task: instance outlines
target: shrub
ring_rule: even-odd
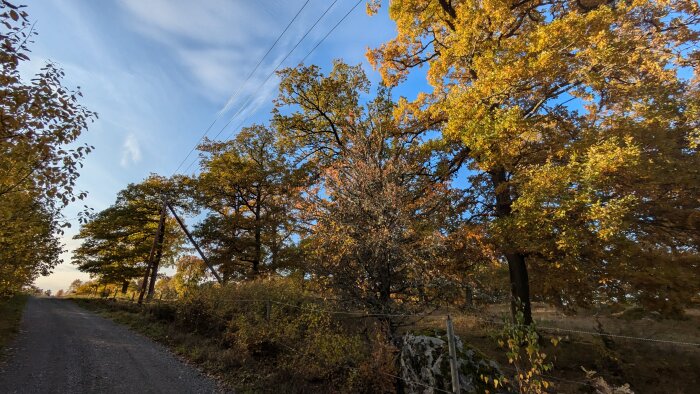
[[[167,322],[172,322],[176,320],[176,315],[177,309],[175,305],[161,302],[157,302],[152,304],[149,304],[147,309],[148,313],[154,317],[155,319]]]
[[[498,341],[499,345],[506,349],[506,355],[513,372],[512,380],[504,377],[496,379],[482,375],[483,380],[497,388],[509,383],[519,394],[539,394],[547,392],[548,388],[552,386],[552,382],[547,379],[546,373],[552,370],[554,363],[546,361],[547,355],[540,349],[540,337],[537,332],[535,323],[528,325],[524,324],[524,317],[521,308],[518,308],[512,322],[506,321]],[[551,342],[555,347],[558,343],[560,338],[552,338]]]
[[[176,320],[182,327],[217,339],[222,347],[233,352],[241,365],[255,365],[274,366],[277,379],[284,380],[286,386],[294,385],[300,387],[310,384],[321,384],[356,392],[386,392],[391,385],[385,376],[376,378],[376,368],[393,372],[393,360],[375,351],[389,343],[379,329],[368,330],[365,321],[360,324],[346,324],[330,311],[335,307],[329,303],[320,304],[317,299],[303,290],[299,281],[289,278],[268,278],[223,286],[204,287],[189,293],[187,297],[176,303]],[[164,308],[156,313],[168,316],[169,309]]]

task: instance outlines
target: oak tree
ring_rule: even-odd
[[[204,243],[214,264],[218,266],[226,279],[255,275],[264,269],[275,269],[284,268],[295,225],[292,213],[294,202],[299,192],[298,183],[300,179],[288,161],[286,154],[278,145],[276,131],[264,126],[256,125],[242,129],[233,140],[221,142],[205,141],[200,147],[202,172],[192,182],[191,188],[195,203],[208,214],[197,228],[196,234]]]
[[[402,103],[396,115],[442,122],[442,148],[456,153],[456,163],[467,167],[469,182],[485,190],[491,210],[490,236],[509,266],[514,307],[520,298],[527,322],[531,321],[528,275],[533,275],[536,293],[567,308],[599,301],[636,301],[664,311],[682,303],[698,290],[700,263],[698,259],[700,160],[697,149],[698,31],[700,8],[695,0],[652,1],[580,0],[391,0],[388,12],[397,25],[397,36],[368,54],[389,86],[402,82],[413,68],[428,66],[427,79],[434,91]],[[372,1],[369,9],[376,12],[379,1]]]
[[[446,258],[448,232],[446,220],[453,213],[454,197],[445,181],[436,181],[431,175],[432,153],[421,148],[422,137],[429,125],[397,122],[393,117],[394,104],[388,90],[380,87],[373,98],[365,103],[361,103],[361,94],[370,92],[370,83],[360,67],[337,62],[326,76],[315,66],[283,70],[274,123],[285,144],[294,147],[299,165],[307,164],[314,169],[313,183],[304,194],[302,209],[308,232],[303,241],[311,275],[337,292],[341,297],[373,312],[390,313],[425,304],[442,295],[441,287],[446,283],[440,269]]]

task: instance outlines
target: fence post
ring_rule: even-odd
[[[448,346],[449,350],[451,374],[452,388],[453,393],[458,394],[460,393],[459,371],[457,359],[456,345],[456,341],[454,335],[454,331],[452,321],[448,314],[446,321],[447,331]]]

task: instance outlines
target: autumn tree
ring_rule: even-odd
[[[202,153],[202,171],[192,185],[192,194],[197,203],[208,215],[197,228],[196,234],[206,247],[214,264],[218,266],[226,279],[257,274],[262,268],[275,269],[284,267],[294,228],[294,221],[291,213],[298,189],[299,178],[288,162],[284,151],[278,146],[275,131],[265,126],[257,125],[242,129],[233,140],[221,142],[206,141],[199,148]]]
[[[208,268],[202,259],[192,255],[185,254],[178,258],[176,264],[176,272],[172,279],[172,285],[179,296],[183,296],[188,292],[194,290],[208,279]]]
[[[170,184],[165,178],[152,176],[141,183],[131,184],[119,193],[115,204],[94,215],[89,222],[83,225],[75,238],[82,240],[81,245],[74,251],[73,262],[81,270],[99,278],[101,282],[119,284],[122,288],[122,293],[126,293],[129,284],[132,279],[143,277],[145,272],[149,272],[149,294],[153,293],[158,271],[158,264],[153,267],[148,266],[150,254],[163,205],[163,198],[170,195]],[[182,233],[173,219],[169,218],[165,226],[166,230],[160,248],[164,260],[171,260],[175,258],[183,241]],[[174,205],[178,203],[171,197]]]
[[[76,294],[79,288],[83,285],[83,281],[80,280],[80,279],[76,279],[72,281],[67,291],[68,294]]]
[[[698,246],[700,165],[697,148],[698,28],[700,9],[696,0],[656,1],[536,0],[532,1],[414,0],[391,0],[388,12],[397,25],[397,36],[368,54],[389,86],[402,82],[414,67],[428,66],[427,79],[434,91],[402,103],[396,116],[441,122],[442,148],[464,158],[453,162],[468,168],[469,182],[484,191],[491,209],[490,236],[509,267],[513,301],[522,300],[526,322],[531,321],[529,274],[537,294],[568,308],[598,301],[635,300],[655,309],[666,310],[680,306],[699,288]],[[376,12],[379,2],[372,1],[369,8]]]
[[[97,115],[79,104],[80,91],[67,89],[63,84],[63,71],[53,63],[46,64],[39,73],[28,81],[22,79],[19,71],[21,64],[29,60],[29,46],[36,34],[24,8],[2,0],[0,6],[0,114],[0,293],[15,292],[30,283],[39,275],[47,275],[60,260],[59,256],[62,250],[58,237],[66,223],[59,211],[69,203],[85,197],[85,193],[74,189],[82,159],[93,148],[89,146],[77,146],[73,143]]]
[[[393,117],[394,104],[387,89],[379,87],[374,98],[363,104],[360,95],[370,93],[370,83],[360,67],[337,62],[326,76],[315,66],[283,70],[274,123],[283,136],[283,142],[294,147],[299,165],[306,164],[315,169],[314,182],[304,194],[303,212],[308,231],[303,244],[307,252],[308,269],[319,281],[326,283],[343,298],[374,312],[390,313],[425,304],[442,295],[441,285],[446,283],[440,273],[441,263],[446,261],[447,217],[455,216],[453,198],[445,182],[435,181],[431,174],[431,153],[421,148],[421,135],[428,130],[420,123],[399,123]]]
[[[172,300],[177,298],[178,294],[174,281],[174,277],[164,276],[160,277],[155,286],[155,291],[158,296],[158,299]]]

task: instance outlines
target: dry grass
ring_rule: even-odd
[[[554,361],[554,370],[551,374],[557,393],[594,393],[581,367],[595,371],[610,383],[617,385],[629,383],[634,393],[655,393],[664,394],[697,392],[700,382],[700,346],[684,345],[597,335],[602,327],[603,333],[609,334],[683,342],[700,343],[700,310],[688,310],[684,320],[670,320],[632,310],[625,313],[606,314],[584,311],[574,316],[567,316],[553,308],[537,304],[533,309],[533,314],[544,337],[560,336],[562,340],[556,348],[544,340],[545,351]],[[500,328],[500,324],[508,313],[508,305],[490,306],[477,313],[466,313],[451,311],[456,333],[470,344],[501,363],[508,363],[494,339]],[[418,328],[444,328],[444,315],[446,310],[416,324]],[[548,328],[558,328],[592,333],[557,332]]]

